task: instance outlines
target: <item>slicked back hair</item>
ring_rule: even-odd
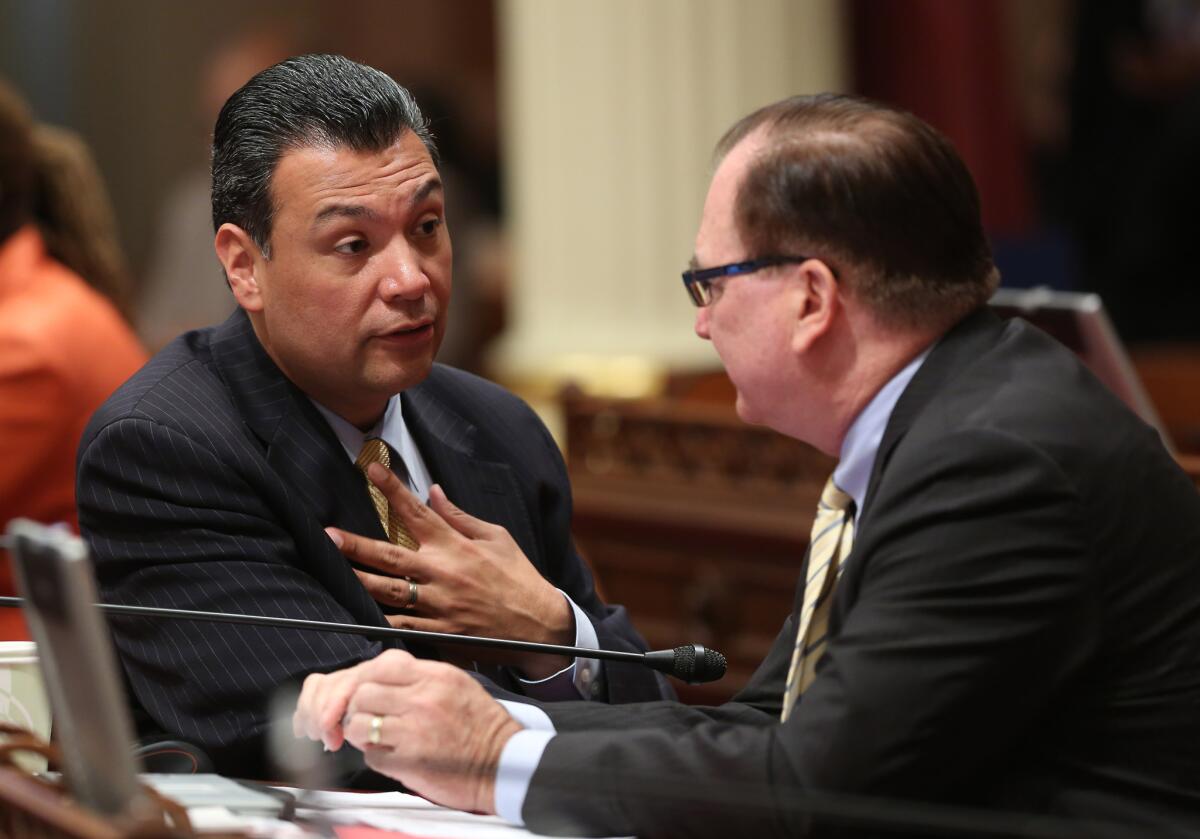
[[[737,122],[716,145],[718,162],[746,137],[761,131],[766,139],[763,149],[748,165],[736,197],[735,224],[752,257],[795,254],[824,258],[834,267],[854,267],[836,273],[882,324],[907,329],[944,329],[987,301],[1000,281],[981,222],[977,189],[963,161],[946,138],[914,115],[857,97],[825,94],[793,97],[762,108]]]
[[[336,55],[313,54],[290,58],[257,74],[224,103],[215,125],[212,152],[212,207],[214,230],[228,221],[244,229],[268,258],[274,210],[271,188],[272,176],[282,156],[288,151],[310,147],[347,148],[359,152],[376,152],[390,147],[408,130],[420,139],[437,165],[437,151],[428,123],[411,94],[383,72]]]

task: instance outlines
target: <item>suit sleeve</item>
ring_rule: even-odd
[[[82,527],[92,547],[102,599],[132,605],[357,622],[314,576],[297,566],[294,538],[280,524],[280,516],[245,479],[246,464],[229,463],[231,449],[215,439],[195,439],[167,426],[143,419],[122,419],[101,429],[79,453],[78,495]],[[196,744],[210,754],[222,772],[261,777],[265,735],[269,723],[267,701],[282,686],[299,683],[305,675],[349,666],[380,652],[380,644],[355,636],[160,619],[118,618],[111,623],[130,687],[154,728]]]
[[[838,594],[853,599],[818,666],[818,676],[787,723],[756,727],[722,720],[700,720],[681,736],[677,730],[567,731],[549,742],[524,803],[525,823],[536,832],[667,835],[712,834],[793,836],[811,831],[803,796],[826,791],[874,796],[936,798],[984,784],[989,763],[1004,759],[1013,743],[1031,735],[1051,697],[1067,689],[1096,644],[1098,617],[1087,568],[1088,538],[1073,488],[1050,459],[1026,444],[990,431],[948,434],[936,446],[891,463],[848,562],[861,566],[838,585],[855,581],[858,591]]]
[[[671,734],[683,735],[704,722],[717,721],[730,724],[753,726],[769,726],[779,721],[782,705],[782,696],[795,635],[794,623],[789,615],[767,656],[744,687],[728,702],[718,707],[691,705],[670,701],[650,701],[616,705],[597,703],[536,703],[549,716],[557,732],[645,728],[655,729]]]
[[[591,619],[601,648],[640,652],[646,650],[646,643],[634,627],[624,606],[605,604],[598,596],[591,571],[576,549],[571,533],[572,501],[567,471],[558,447],[540,420],[525,407],[536,430],[539,445],[550,468],[539,481],[537,504],[549,567],[544,573],[551,582],[567,594]],[[640,665],[605,662],[603,668],[604,675],[600,691],[591,698],[614,703],[625,703],[674,698],[674,692],[662,675]]]

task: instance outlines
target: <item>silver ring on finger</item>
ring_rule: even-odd
[[[409,584],[409,600],[405,607],[406,609],[412,609],[416,607],[419,597],[418,584],[414,581],[410,579],[408,582]]]
[[[379,715],[372,715],[369,725],[368,743],[373,746],[380,746],[382,739],[382,733],[383,717]]]

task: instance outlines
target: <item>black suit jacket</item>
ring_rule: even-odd
[[[653,835],[799,835],[812,828],[800,806],[803,793],[834,792],[1103,819],[1128,819],[1165,830],[1200,826],[1200,497],[1151,430],[1128,411],[1064,349],[1020,320],[1003,324],[986,311],[968,318],[938,343],[899,399],[882,439],[853,546],[834,594],[829,643],[812,684],[786,725],[778,722],[783,686],[795,637],[794,614],[746,691],[722,708],[698,709],[664,702],[613,708],[546,708],[561,733],[548,744],[525,802],[524,818],[535,831]]]
[[[241,309],[219,327],[188,333],[168,346],[112,396],[93,418],[79,447],[77,495],[82,530],[92,548],[102,596],[107,602],[233,612],[386,626],[385,618],[322,529],[328,525],[380,539],[386,539],[359,473],[322,417],[267,356]],[[539,571],[591,616],[602,648],[644,649],[623,608],[603,605],[570,539],[571,498],[560,453],[543,425],[522,401],[489,382],[437,364],[425,382],[401,394],[403,414],[435,479],[462,510],[505,527]],[[144,733],[162,733],[197,743],[212,755],[219,770],[243,776],[261,774],[267,698],[282,684],[354,664],[390,645],[346,635],[128,618],[114,623],[114,635]],[[606,666],[606,700],[627,701],[661,697],[661,682],[646,669]],[[496,667],[488,673],[508,689],[520,690],[506,670]]]

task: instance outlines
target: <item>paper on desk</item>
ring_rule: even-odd
[[[513,826],[497,817],[478,815],[445,808],[413,795],[397,792],[374,793],[305,791],[302,798],[296,789],[280,788],[298,795],[297,817],[304,818],[306,812],[319,812],[324,819],[333,824],[341,839],[386,839],[372,831],[354,831],[352,826],[363,826],[393,833],[390,839],[398,839],[397,833],[418,837],[465,839],[476,837],[527,837],[531,835],[526,829]]]
[[[423,839],[412,834],[402,832],[382,830],[376,828],[357,825],[353,826],[342,826],[334,828],[336,839]]]
[[[275,788],[293,795],[300,806],[309,809],[324,810],[357,809],[361,808],[376,809],[409,809],[416,808],[445,809],[418,796],[394,791],[374,793],[370,792],[306,790],[290,787],[279,786]]]
[[[230,833],[240,833],[253,837],[270,837],[270,839],[311,839],[313,834],[300,825],[295,823],[262,816],[249,816],[235,813],[227,808],[216,806],[188,807],[188,814],[193,830],[200,834],[211,832]]]

